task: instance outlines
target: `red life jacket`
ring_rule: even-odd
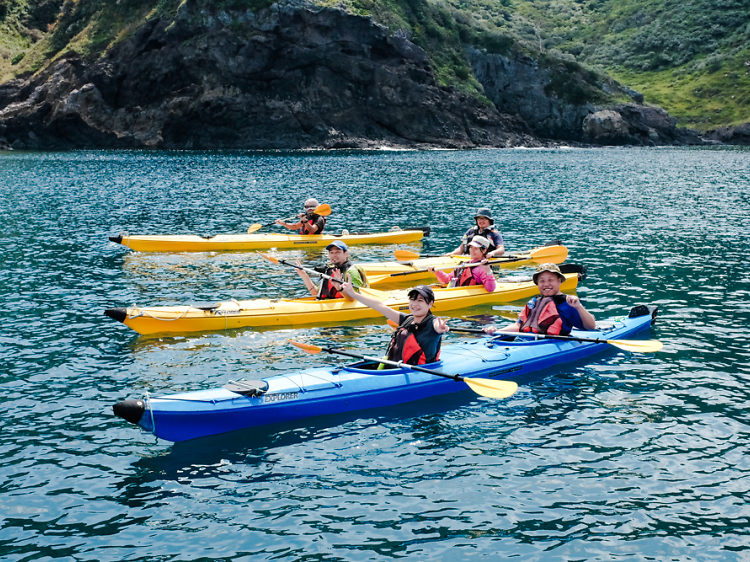
[[[434,330],[434,315],[428,314],[424,320],[419,324],[414,324],[414,317],[410,314],[394,333],[388,348],[387,358],[392,361],[402,361],[407,364],[412,365],[419,365],[427,363],[431,363],[439,360],[440,352],[440,341],[441,335]],[[416,337],[416,332],[423,329],[429,331],[438,338],[436,354],[434,358],[428,358],[419,343]]]
[[[477,281],[475,279],[473,275],[473,268],[458,268],[454,271],[454,276],[450,283],[450,287],[457,287],[477,285]],[[460,270],[460,274],[458,278],[455,276]]]
[[[318,300],[329,299],[343,298],[343,293],[339,291],[341,285],[334,283],[328,279],[322,279],[317,298]],[[326,275],[332,276],[333,270],[338,269],[344,278],[347,271],[352,265],[348,260],[339,266],[334,266],[328,267],[322,272]]]
[[[527,304],[522,312],[519,316],[521,326],[519,331],[523,332],[540,333],[554,335],[560,335],[563,325],[563,320],[561,319],[556,305],[565,301],[566,295],[555,295],[546,302],[541,310],[537,308],[542,305],[543,297],[539,296],[531,300],[532,307]],[[534,326],[535,322],[538,328]]]

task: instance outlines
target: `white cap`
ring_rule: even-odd
[[[490,243],[488,239],[484,237],[480,236],[474,236],[468,246],[473,246],[484,249],[489,247]]]

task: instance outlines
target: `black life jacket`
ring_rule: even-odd
[[[322,279],[317,298],[319,300],[328,299],[343,298],[343,293],[339,290],[341,286],[328,279]],[[353,264],[348,260],[342,264],[337,266],[332,264],[316,270],[332,277],[332,272],[337,269],[341,272],[342,277],[345,278],[346,273],[350,268],[355,267],[359,273],[363,282],[363,286],[367,285],[363,270]]]
[[[309,219],[302,219],[303,225],[299,230],[299,234],[304,235],[308,235],[304,225],[305,222],[310,225],[314,225],[317,224],[320,228],[314,235],[318,235],[322,234],[325,228],[326,222],[326,218],[316,214],[312,214]]]
[[[470,230],[466,237],[464,251],[468,255],[468,246],[469,244],[475,236],[481,236],[486,238],[489,242],[489,246],[487,250],[488,253],[493,251],[497,248],[492,237],[487,234],[497,232],[493,225],[489,228],[480,231],[478,226],[473,226]]]
[[[420,324],[415,324],[413,315],[408,315],[394,333],[388,348],[387,359],[394,361],[401,361],[410,365],[419,365],[438,361],[440,356],[441,334],[434,330],[434,317],[430,312]],[[434,357],[428,357],[422,346],[431,347],[435,345],[437,339]]]

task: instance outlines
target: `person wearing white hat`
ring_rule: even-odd
[[[490,208],[479,208],[474,218],[476,224],[466,231],[458,248],[447,255],[462,255],[469,252],[469,244],[475,236],[480,236],[486,238],[490,243],[486,257],[490,258],[503,255],[505,251],[504,242],[501,234],[494,225],[494,221]]]
[[[565,278],[557,265],[549,263],[539,265],[532,278],[539,289],[540,294],[528,302],[517,321],[498,330],[495,326],[487,326],[483,330],[491,335],[497,331],[506,332],[522,332],[539,333],[555,335],[568,335],[573,328],[584,330],[593,330],[597,327],[594,316],[586,310],[577,296],[564,294],[560,290],[561,285]]]
[[[342,282],[321,278],[321,285],[317,288],[306,272],[301,269],[296,269],[297,273],[302,279],[311,295],[319,300],[338,298],[342,298],[341,286],[344,281],[349,280],[357,288],[367,286],[365,273],[349,261],[349,252],[348,247],[343,241],[335,240],[326,247],[330,262],[321,268],[316,268],[316,270],[335,279],[340,279]],[[302,265],[298,260],[297,265]]]
[[[479,285],[483,285],[488,292],[493,292],[496,287],[496,281],[490,265],[486,265],[487,261],[488,250],[490,243],[487,239],[481,236],[474,236],[468,244],[468,248],[470,259],[469,264],[482,263],[471,267],[458,267],[450,272],[444,272],[440,270],[435,270],[432,266],[428,267],[429,270],[434,272],[439,282],[444,283],[448,283],[448,287]]]
[[[290,230],[298,230],[298,233],[303,235],[310,234],[322,234],[326,224],[326,218],[314,213],[315,209],[319,206],[318,200],[311,198],[305,201],[304,206],[305,211],[298,215],[299,221],[295,223],[287,223],[280,219],[276,219],[276,223]]]

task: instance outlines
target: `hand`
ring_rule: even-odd
[[[434,326],[437,333],[446,333],[450,331],[450,328],[445,320],[439,317],[438,316],[435,320]]]
[[[285,223],[280,219],[276,219],[275,222],[275,224],[283,225]]]
[[[567,303],[577,309],[583,308],[582,307],[582,303],[581,305],[580,300],[577,296],[573,295],[567,295],[566,298]]]
[[[301,277],[304,279],[308,277],[305,271],[301,269],[302,265],[300,261],[296,259],[296,265],[300,268],[295,268],[295,272]]]
[[[427,270],[430,272],[434,272],[435,271],[435,267],[433,266],[427,266]]]
[[[485,258],[486,259],[482,259],[480,263],[483,265],[486,265],[487,264],[489,260]]]
[[[330,273],[331,277],[335,280],[341,280],[343,279],[341,273],[339,269],[333,269]]]
[[[303,212],[304,213],[300,213],[296,216],[300,219],[304,219],[307,215],[307,213]]]
[[[496,326],[492,325],[488,326],[485,326],[483,329],[484,332],[490,335],[493,335],[497,330]]]
[[[344,282],[341,287],[341,292],[351,297],[353,297],[354,293],[353,287],[351,283],[349,282]]]

